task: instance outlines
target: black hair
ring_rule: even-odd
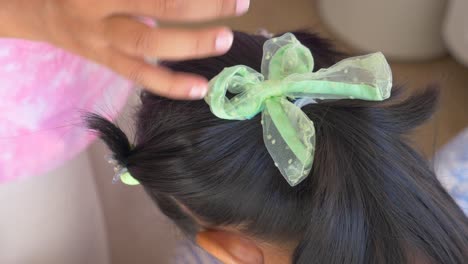
[[[303,110],[315,124],[317,144],[312,172],[303,182],[293,188],[288,184],[275,166],[264,145],[259,115],[247,121],[228,121],[214,117],[205,101],[174,101],[144,92],[141,96],[142,103],[136,116],[136,141],[133,148],[124,133],[109,121],[96,115],[87,116],[88,127],[98,132],[122,165],[141,183],[163,212],[188,234],[194,235],[201,228],[193,218],[195,216],[212,227],[235,226],[248,235],[272,242],[292,241],[297,243],[293,258],[293,263],[329,263],[333,264],[352,263],[412,263],[413,255],[421,255],[431,263],[465,263],[468,258],[468,219],[441,185],[427,161],[410,146],[405,135],[414,128],[430,118],[437,104],[438,92],[437,87],[429,87],[407,97],[402,97],[402,88],[394,87],[392,97],[384,102],[372,102],[353,100],[326,101],[305,106]],[[233,47],[227,54],[219,57],[165,64],[173,70],[198,74],[210,79],[227,67],[242,64],[260,71],[263,44],[267,38],[236,32]],[[312,51],[317,69],[328,67],[344,57],[326,41],[313,34],[296,32],[297,39]]]

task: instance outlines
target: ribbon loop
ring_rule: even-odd
[[[232,67],[226,68],[218,75],[210,81],[209,85],[211,88],[205,99],[210,106],[213,113],[220,118],[231,120],[241,120],[250,119],[261,111],[263,106],[262,100],[259,100],[259,93],[255,91],[264,80],[264,76],[249,67],[240,65]],[[231,100],[225,95],[229,92],[236,95]]]
[[[305,47],[296,39],[294,35],[290,33],[286,33],[281,37],[272,39],[265,43],[261,69],[262,74],[269,80],[281,80],[294,73],[303,73],[312,72],[314,65],[313,57],[309,49]]]
[[[345,59],[326,69],[321,69],[316,72],[310,72],[303,74],[293,74],[284,79],[284,82],[289,83],[287,95],[291,97],[312,97],[326,99],[357,99],[375,101],[379,101],[384,100],[390,97],[392,82],[392,75],[390,67],[383,54],[379,52],[361,56],[353,57]]]
[[[232,120],[242,120],[249,119],[261,112],[265,144],[275,164],[290,185],[294,186],[298,184],[308,176],[311,170],[315,151],[315,128],[313,123],[301,109],[289,101],[303,98],[316,99],[356,99],[376,101],[381,101],[390,97],[392,78],[390,67],[382,53],[375,53],[363,56],[349,58],[341,61],[329,68],[313,72],[314,60],[310,50],[299,42],[292,33],[288,33],[280,37],[271,39],[265,42],[261,69],[262,74],[246,66],[240,65],[224,69],[221,73],[210,81],[210,89],[205,99],[210,106],[212,112],[219,118]],[[228,98],[227,93],[235,94],[232,98]]]

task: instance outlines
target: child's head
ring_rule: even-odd
[[[295,187],[291,187],[281,174],[265,147],[259,115],[245,121],[222,120],[215,116],[204,101],[183,102],[166,99],[146,93],[141,94],[142,104],[136,117],[136,142],[131,144],[121,130],[109,122],[96,116],[88,118],[89,127],[98,131],[113,152],[117,160],[139,181],[165,214],[190,236],[197,237],[199,244],[226,263],[457,263],[461,263],[468,258],[468,220],[436,178],[428,163],[406,143],[405,134],[429,118],[435,107],[438,94],[436,89],[430,88],[406,98],[399,97],[401,89],[394,89],[392,97],[383,103],[353,100],[324,101],[301,108],[316,125],[316,148],[312,170],[309,176]],[[222,57],[168,64],[173,70],[199,74],[211,79],[226,67],[242,64],[259,71],[262,58],[262,46],[267,38],[236,33],[232,50]],[[311,50],[315,61],[315,70],[331,66],[344,56],[333,50],[327,42],[312,34],[296,33],[297,39]]]

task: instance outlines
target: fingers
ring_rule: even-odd
[[[206,94],[208,90],[207,81],[203,78],[192,74],[176,73],[160,66],[155,66],[147,63],[142,59],[131,57],[120,52],[110,50],[101,55],[100,62],[108,66],[117,73],[142,86],[146,89],[156,94],[166,97],[176,99],[189,99],[194,100],[203,98]]]
[[[143,1],[115,0],[117,2],[114,9],[117,14],[129,14],[142,16],[148,16],[168,21],[197,21],[206,20],[237,15],[241,15],[247,12],[250,4],[250,0],[147,0]]]
[[[117,17],[109,18],[106,33],[111,45],[131,55],[149,58],[155,58],[167,60],[189,59],[220,55],[228,51],[232,44],[233,40],[233,34],[228,28],[217,28],[193,30],[153,28],[143,24],[131,18],[121,16]]]
[[[135,20],[131,17],[151,17],[159,20],[174,21],[199,21],[242,14],[248,11],[250,0],[143,0],[136,1],[124,0],[113,0],[113,6],[103,5],[97,9],[107,13],[104,28],[104,38],[104,44],[99,44],[106,47],[101,53],[92,55],[96,61],[109,67],[118,73],[134,82],[159,95],[175,99],[202,99],[208,91],[208,83],[204,78],[192,74],[176,73],[160,66],[155,66],[145,62],[144,58],[156,58],[164,60],[175,60],[199,58],[223,54],[231,47],[233,40],[233,33],[227,28],[218,28],[191,30],[155,28]],[[112,8],[112,12],[104,11]]]

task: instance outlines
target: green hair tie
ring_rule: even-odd
[[[372,101],[381,101],[390,97],[392,82],[392,76],[390,66],[381,52],[345,59],[328,68],[313,72],[314,60],[310,50],[299,42],[292,33],[288,33],[282,36],[265,41],[264,50],[260,74],[250,67],[242,65],[226,68],[209,83],[210,89],[205,99],[210,106],[212,112],[219,118],[231,120],[243,120],[250,119],[261,112],[264,142],[277,167],[290,185],[294,186],[298,184],[308,176],[312,167],[315,149],[315,131],[314,124],[302,110],[290,101],[300,99],[356,99]],[[230,99],[225,95],[229,92],[236,95]]]
[[[133,186],[138,185],[141,183],[133,177],[130,173],[127,168],[120,165],[113,155],[109,155],[105,157],[109,164],[111,164],[114,166],[114,170],[115,174],[113,178],[113,182],[114,184],[120,181],[123,183],[127,185]]]

